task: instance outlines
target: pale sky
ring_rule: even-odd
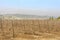
[[[48,15],[49,16],[60,16],[60,0],[0,0],[0,10],[1,14],[6,14],[7,12],[10,13],[14,13],[27,14],[40,15],[44,15],[42,16],[46,15],[44,16]]]

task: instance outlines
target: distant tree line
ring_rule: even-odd
[[[60,15],[59,17],[56,19],[60,19]]]
[[[51,20],[57,19],[60,20],[60,16],[56,18],[52,16],[48,18]]]

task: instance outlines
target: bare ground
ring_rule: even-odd
[[[13,39],[16,40],[60,40],[60,36],[59,36],[52,34],[45,33],[44,35],[43,33],[43,36],[31,35],[24,35],[26,34],[18,36]]]

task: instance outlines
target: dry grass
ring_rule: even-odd
[[[11,38],[15,38],[14,39],[15,40],[60,40],[60,21],[58,20],[0,20],[0,40],[3,40],[4,37],[4,40],[6,39],[7,40],[11,40]],[[13,39],[12,39],[12,40],[13,40]]]

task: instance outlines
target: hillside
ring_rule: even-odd
[[[32,15],[20,14],[2,14],[4,15],[0,15],[0,19],[1,17],[5,19],[6,18],[10,19],[8,18],[14,18],[19,19],[17,18],[22,19],[22,18],[25,19],[30,19],[28,18],[32,19],[36,18],[34,19],[48,19],[49,17],[48,16],[44,16]]]

